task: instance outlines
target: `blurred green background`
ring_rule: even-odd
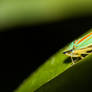
[[[45,0],[47,1],[43,0],[25,0],[27,1],[23,0],[1,0],[0,3],[0,28],[5,28],[18,25],[25,25],[32,24],[30,25],[46,22],[57,21],[61,19],[62,20],[69,18],[71,18],[81,16],[92,15],[92,10],[91,12],[92,6],[92,1],[90,0]]]

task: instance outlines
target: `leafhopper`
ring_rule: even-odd
[[[69,45],[68,50],[65,51],[64,54],[71,57],[72,62],[73,64],[78,60],[76,59],[74,61],[74,58],[79,58],[82,59],[87,55],[91,53],[92,53],[92,32],[90,33],[89,33],[86,35],[74,41]]]

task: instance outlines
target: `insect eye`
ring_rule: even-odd
[[[63,54],[66,54],[68,52],[63,52]]]
[[[68,51],[63,52],[63,54],[70,53],[74,50],[70,50]]]
[[[69,51],[74,51],[72,50],[71,50]]]

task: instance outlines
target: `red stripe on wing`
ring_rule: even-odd
[[[83,38],[79,40],[77,44],[78,44],[84,40],[91,35],[92,35],[92,33],[91,33],[87,35],[83,37]]]

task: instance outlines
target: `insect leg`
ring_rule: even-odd
[[[80,55],[79,53],[79,56],[82,60],[84,58],[81,53]]]
[[[71,55],[71,57],[72,63],[75,64],[75,63],[73,59]]]

